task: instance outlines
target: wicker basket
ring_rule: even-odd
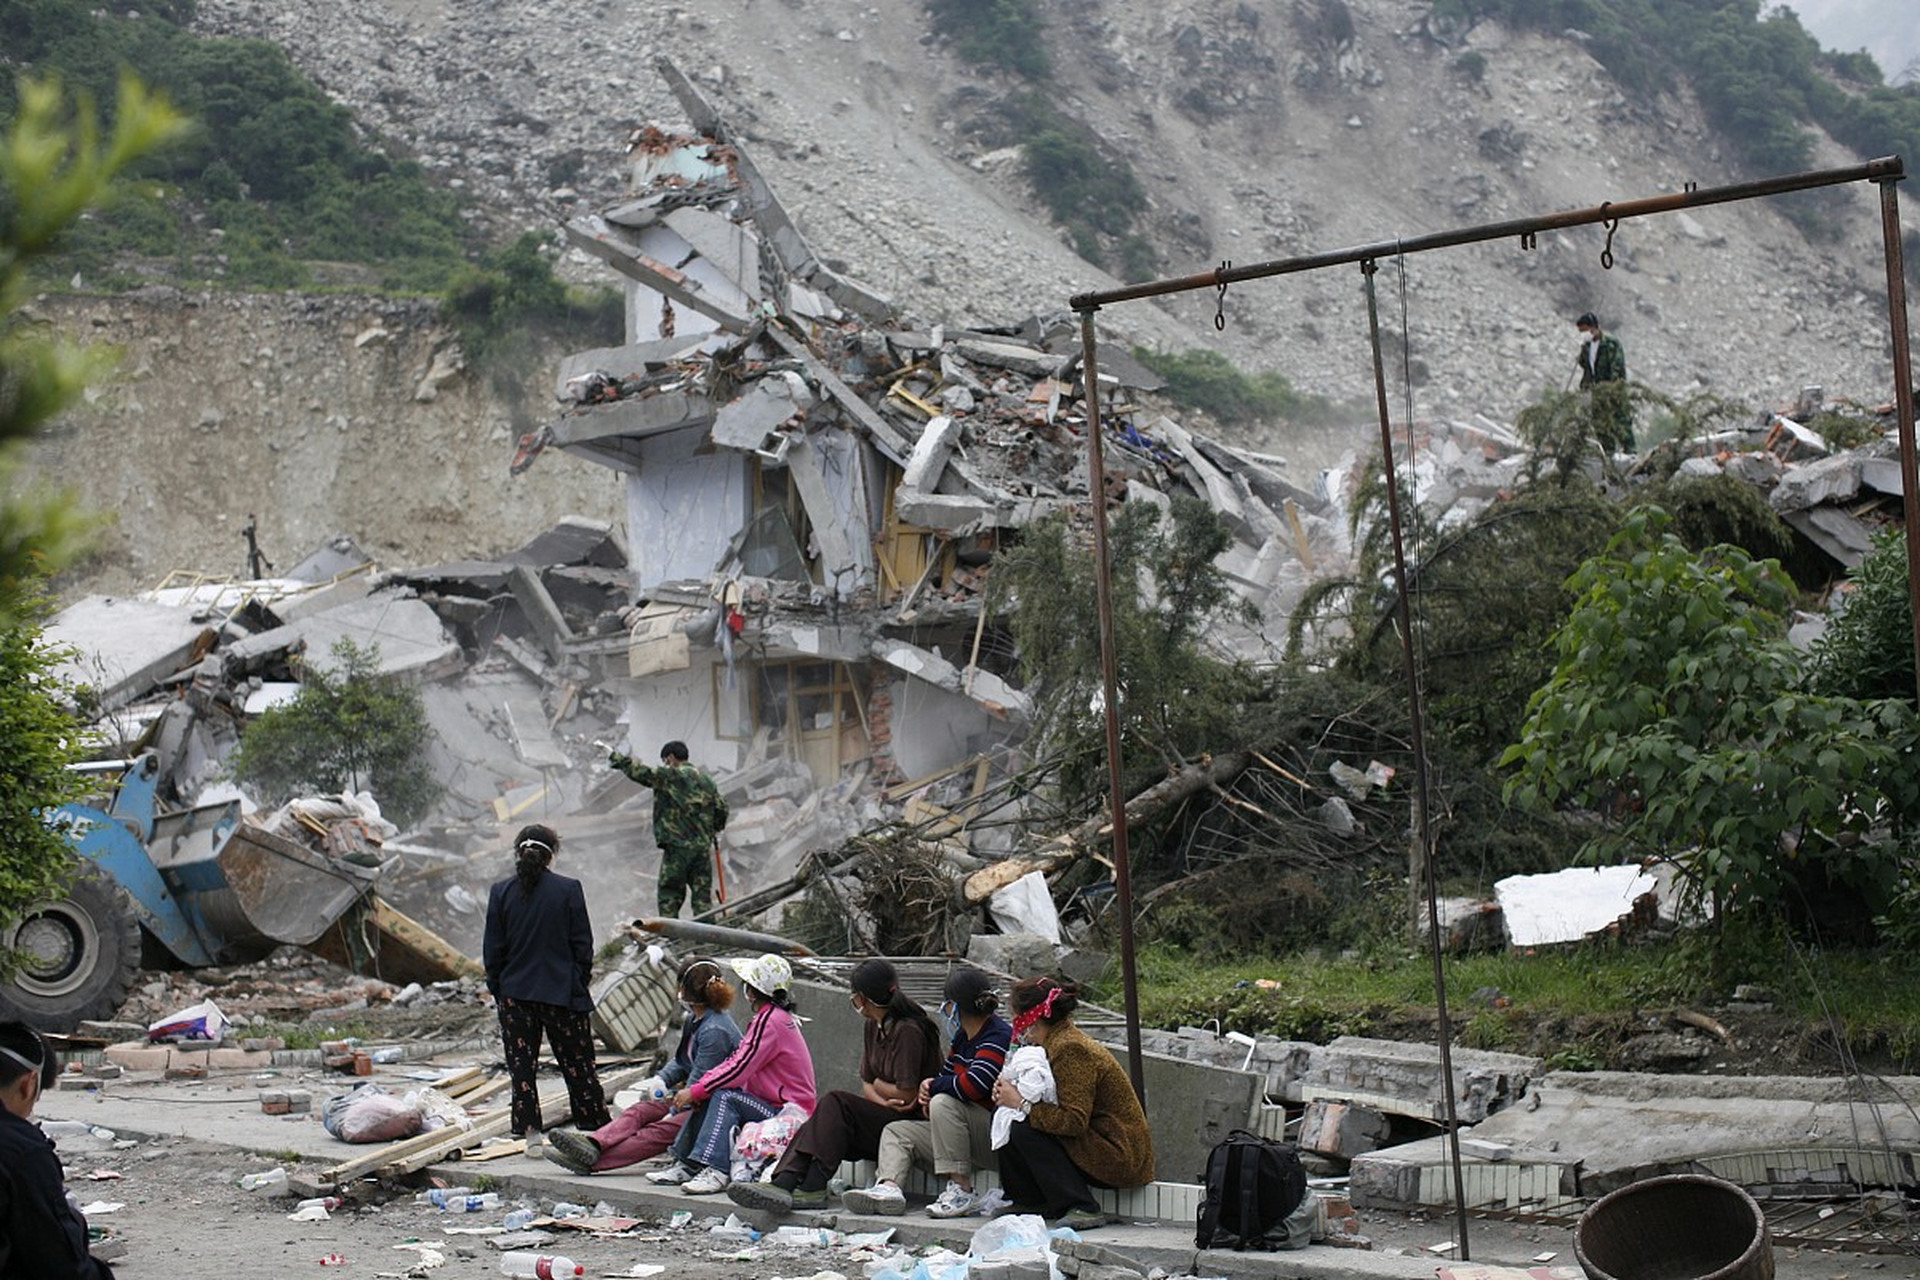
[[[1753,1198],[1739,1186],[1713,1177],[1687,1174],[1656,1177],[1620,1188],[1593,1204],[1581,1217],[1575,1231],[1575,1253],[1589,1280],[1773,1280],[1774,1266],[1771,1241],[1762,1212]]]

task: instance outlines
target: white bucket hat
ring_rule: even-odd
[[[779,955],[769,953],[756,957],[730,959],[726,962],[746,984],[768,995],[789,990],[792,979],[792,967],[787,959]]]

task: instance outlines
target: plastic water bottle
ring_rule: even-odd
[[[270,1196],[286,1193],[288,1186],[288,1173],[283,1169],[277,1167],[267,1171],[243,1175],[239,1180],[239,1187],[253,1194]]]
[[[462,1186],[451,1188],[436,1188],[418,1193],[415,1197],[415,1203],[437,1207],[444,1207],[451,1198],[468,1196],[474,1194],[473,1188]]]
[[[330,1213],[341,1207],[344,1202],[341,1197],[333,1196],[326,1196],[302,1200],[294,1207],[297,1212],[317,1207]]]
[[[589,1212],[586,1206],[577,1203],[562,1201],[556,1201],[551,1210],[551,1216],[557,1219],[582,1218],[589,1216]]]
[[[537,1217],[536,1210],[522,1207],[514,1210],[507,1214],[503,1220],[503,1226],[510,1231],[520,1230],[529,1227]]]
[[[474,1194],[450,1200],[444,1207],[450,1212],[465,1212],[469,1213],[490,1212],[497,1209],[501,1199],[497,1193],[488,1192],[480,1194]]]
[[[563,1255],[543,1255],[528,1251],[508,1251],[501,1255],[500,1270],[504,1276],[540,1280],[566,1280],[584,1275],[584,1267]]]

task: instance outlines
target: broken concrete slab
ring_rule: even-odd
[[[742,450],[761,450],[775,431],[818,402],[812,391],[795,371],[783,371],[753,382],[744,393],[720,406],[714,414],[712,437],[715,443]]]
[[[1511,944],[1517,947],[1549,945],[1578,941],[1604,931],[1631,912],[1639,898],[1650,894],[1666,904],[1668,918],[1673,918],[1675,907],[1662,880],[1639,866],[1571,868],[1559,872],[1505,877],[1493,886]]]
[[[1438,1046],[1342,1035],[1315,1053],[1299,1088],[1301,1101],[1320,1099],[1361,1103],[1388,1113],[1444,1121],[1447,1113]],[[1539,1058],[1456,1047],[1450,1051],[1454,1116],[1462,1123],[1475,1124],[1520,1098],[1542,1069]]]
[[[160,680],[190,664],[213,643],[213,632],[192,610],[133,597],[94,596],[82,599],[55,614],[42,631],[47,643],[71,647],[74,655],[55,667],[59,679],[92,688],[103,711],[116,710],[146,695]]]
[[[1881,1080],[1554,1072],[1531,1082],[1527,1105],[1506,1108],[1475,1125],[1471,1137],[1506,1153],[1494,1161],[1463,1147],[1462,1158],[1482,1170],[1469,1179],[1469,1203],[1551,1202],[1543,1190],[1566,1196],[1593,1196],[1648,1175],[1680,1169],[1714,1173],[1749,1186],[1772,1182],[1770,1170],[1812,1168],[1844,1161],[1855,1185],[1899,1185],[1912,1180],[1912,1153],[1920,1152],[1920,1121],[1900,1100],[1920,1092],[1920,1078]],[[1448,1143],[1438,1136],[1356,1157],[1351,1169],[1353,1200],[1360,1207],[1448,1203],[1451,1199]],[[1875,1135],[1863,1150],[1860,1134]]]

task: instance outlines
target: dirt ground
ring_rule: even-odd
[[[262,1199],[234,1185],[242,1173],[265,1166],[260,1157],[202,1138],[176,1136],[134,1140],[117,1151],[66,1139],[70,1187],[83,1203],[116,1202],[124,1207],[93,1217],[128,1246],[114,1264],[121,1277],[250,1276],[431,1276],[439,1280],[499,1275],[499,1255],[485,1234],[448,1234],[497,1227],[499,1215],[474,1215],[475,1227],[413,1202],[410,1189],[366,1194],[325,1221],[289,1222],[292,1199]],[[811,1277],[830,1271],[859,1279],[872,1256],[838,1248],[791,1249],[716,1240],[709,1232],[731,1205],[690,1201],[694,1219],[683,1226],[646,1220],[622,1237],[608,1239],[565,1230],[548,1249],[581,1263],[590,1277],[662,1274],[672,1280]],[[1473,1262],[1490,1265],[1576,1267],[1569,1228],[1472,1219],[1467,1239]],[[1920,1278],[1920,1259],[1846,1254],[1778,1247],[1774,1257],[1779,1280],[1851,1280],[1862,1274]],[[1433,1251],[1451,1240],[1453,1220],[1373,1211],[1361,1215],[1375,1255],[1444,1264],[1447,1256]],[[1342,1266],[1342,1251],[1315,1248],[1315,1267]],[[1100,1236],[1124,1253],[1128,1229],[1115,1227]],[[530,1200],[524,1203],[544,1212],[552,1205]],[[95,1169],[119,1176],[94,1180]]]
[[[426,1275],[448,1278],[499,1274],[498,1254],[485,1234],[448,1234],[448,1228],[497,1228],[513,1201],[491,1214],[456,1220],[412,1200],[418,1185],[357,1184],[351,1202],[325,1221],[289,1222],[294,1200],[261,1198],[238,1188],[237,1178],[299,1154],[236,1136],[235,1116],[254,1110],[254,1081],[240,1075],[165,1111],[167,1133],[125,1133],[108,1140],[72,1129],[58,1136],[72,1191],[82,1204],[119,1204],[90,1218],[126,1246],[116,1270],[125,1277],[168,1277],[192,1274],[297,1275],[336,1270],[341,1276]],[[298,950],[288,949],[257,965],[186,973],[145,973],[121,1014],[141,1023],[210,996],[241,1025],[235,1036],[302,1026],[313,1035],[362,1034],[381,1041],[460,1043],[467,1061],[498,1061],[492,1014],[474,983],[446,984],[396,1006],[392,987],[356,977]],[[740,1243],[713,1239],[708,1231],[732,1206],[704,1200],[687,1202],[694,1219],[683,1225],[648,1219],[617,1239],[566,1230],[550,1248],[584,1264],[588,1276],[646,1275],[656,1265],[673,1278],[814,1277],[826,1271],[862,1280],[868,1259],[829,1249],[786,1251],[762,1244],[743,1257]],[[1802,1029],[1765,1010],[1718,1010],[1708,1016],[1726,1035],[1705,1034],[1712,1051],[1668,1068],[1723,1074],[1833,1075],[1839,1072]],[[1517,1266],[1574,1266],[1571,1223],[1525,1224],[1474,1218],[1468,1226],[1472,1261]],[[1449,1256],[1431,1251],[1454,1233],[1453,1220],[1363,1210],[1360,1227],[1379,1255],[1441,1265]],[[1920,1260],[1782,1248],[1776,1250],[1776,1271],[1787,1280],[1850,1280],[1863,1271],[1920,1279]],[[42,1104],[44,1117],[85,1119],[87,1094],[63,1089]],[[1602,1028],[1542,1025],[1531,1032],[1542,1043],[1592,1042]],[[1431,1040],[1432,1029],[1416,1016],[1371,1029],[1373,1034]],[[1644,1019],[1616,1030],[1626,1038],[1677,1034],[1669,1019]],[[588,1203],[594,1184],[581,1180],[575,1198]],[[552,1201],[524,1200],[524,1206],[546,1213]],[[479,1181],[500,1166],[473,1165]]]

